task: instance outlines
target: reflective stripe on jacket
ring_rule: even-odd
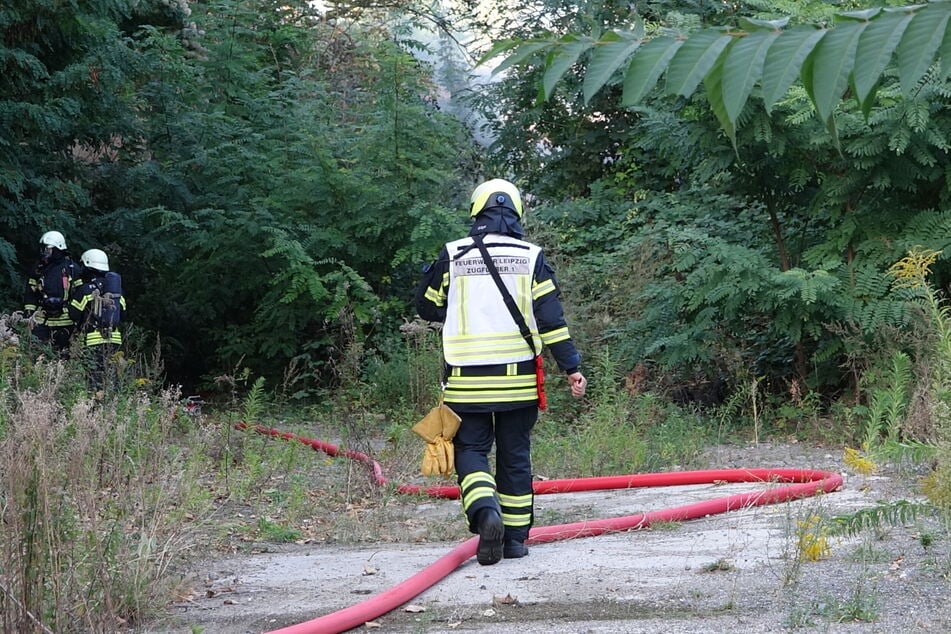
[[[79,332],[83,334],[83,342],[85,346],[93,346],[105,344],[122,344],[122,338],[121,333],[117,327],[107,328],[100,328],[96,326],[92,311],[97,293],[101,293],[102,283],[100,278],[94,278],[93,280],[83,283],[74,289],[72,299],[69,304],[69,311],[73,319],[79,325]],[[126,307],[125,297],[121,296],[118,301],[120,314],[124,314]]]
[[[451,367],[446,378],[446,387],[443,397],[445,402],[451,404],[481,404],[485,403],[529,405],[538,401],[534,359],[517,363],[462,367]]]
[[[24,309],[27,314],[35,314],[35,322],[53,328],[70,327],[75,323],[68,312],[68,304],[71,292],[79,283],[79,267],[67,257],[38,268],[28,280],[24,301]]]

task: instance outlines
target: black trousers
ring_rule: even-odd
[[[86,347],[83,352],[87,370],[87,386],[90,391],[95,392],[102,390],[115,390],[118,386],[116,369],[112,359],[120,347],[115,344],[106,343]]]
[[[68,355],[71,338],[75,328],[74,326],[63,326],[51,327],[45,324],[37,324],[32,331],[33,335],[40,343],[50,345],[62,358]]]
[[[494,508],[502,514],[506,539],[526,540],[533,521],[533,507],[531,453],[531,432],[538,418],[537,405],[533,405],[508,411],[481,413],[458,412],[462,420],[454,441],[454,456],[458,480],[463,491],[463,506],[471,532],[477,532],[476,517],[483,508]],[[493,477],[488,458],[494,443],[496,452],[496,469]],[[488,494],[491,488],[495,488],[495,494]]]

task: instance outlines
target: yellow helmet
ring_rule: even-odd
[[[505,207],[515,212],[520,219],[523,212],[522,202],[519,191],[512,183],[502,179],[493,179],[480,184],[473,192],[471,198],[470,217],[474,217],[487,209],[498,207]]]

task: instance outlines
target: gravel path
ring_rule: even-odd
[[[878,501],[915,500],[915,474],[886,468],[877,476],[849,475],[838,450],[791,445],[718,448],[709,453],[710,468],[793,467],[833,470],[846,476],[843,489],[827,495],[640,530],[532,546],[529,557],[483,567],[472,559],[407,604],[359,628],[382,632],[589,633],[820,632],[951,632],[951,556],[948,533],[935,519],[921,517],[905,526],[891,526],[850,537],[827,536],[828,556],[818,561],[801,561],[803,524],[813,516],[828,517],[874,506]],[[454,542],[345,546],[330,544],[260,545],[263,552],[214,560],[191,572],[192,596],[169,607],[167,616],[138,631],[237,634],[265,632],[322,616],[359,603],[411,577],[458,545]],[[538,496],[537,525],[634,514],[752,490],[757,485],[728,484]],[[433,522],[461,522],[458,501],[437,501],[416,505],[414,511]]]

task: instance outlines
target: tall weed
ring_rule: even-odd
[[[864,421],[861,443],[863,450],[870,456],[884,456],[898,453],[903,439],[902,428],[910,398],[913,376],[911,359],[904,351],[895,351],[886,361],[886,365],[881,369],[873,367],[863,375],[863,391],[868,394],[868,406],[858,405],[853,409]]]
[[[442,376],[442,357],[440,333],[432,324],[417,319],[403,324],[400,328],[402,339],[367,360],[367,368],[364,374],[367,399],[378,411],[407,413],[412,417],[423,414],[436,404]]]
[[[197,477],[195,454],[204,445],[196,440],[183,444],[177,416],[179,395],[172,389],[151,397],[123,389],[98,401],[85,394],[84,383],[72,363],[35,361],[21,350],[14,355],[15,362],[4,366],[5,380],[0,387],[0,418],[5,421],[0,438],[0,522],[4,526],[0,549],[0,617],[4,631],[109,631],[134,622],[165,601],[160,585],[169,564],[188,545],[188,532],[181,520],[181,509],[187,506]]]
[[[633,394],[623,388],[623,382],[616,361],[607,348],[593,355],[596,359],[589,376],[589,394],[585,409],[571,420],[546,416],[538,425],[533,443],[533,459],[535,472],[551,477],[575,477],[633,473],[646,470],[659,470],[687,464],[699,454],[705,431],[698,418],[684,413],[677,407],[648,392]]]
[[[930,284],[928,278],[940,252],[916,247],[888,270],[894,279],[893,288],[907,297],[910,305],[920,307],[924,321],[928,326],[928,335],[917,363],[925,368],[919,374],[928,377],[927,389],[917,392],[930,411],[931,429],[922,430],[925,438],[915,439],[904,433],[903,422],[907,417],[907,405],[910,398],[911,364],[903,352],[894,354],[883,385],[873,389],[867,416],[863,447],[868,453],[911,449],[919,459],[926,454],[934,456],[934,468],[925,480],[923,488],[930,501],[946,512],[951,511],[951,308]]]

